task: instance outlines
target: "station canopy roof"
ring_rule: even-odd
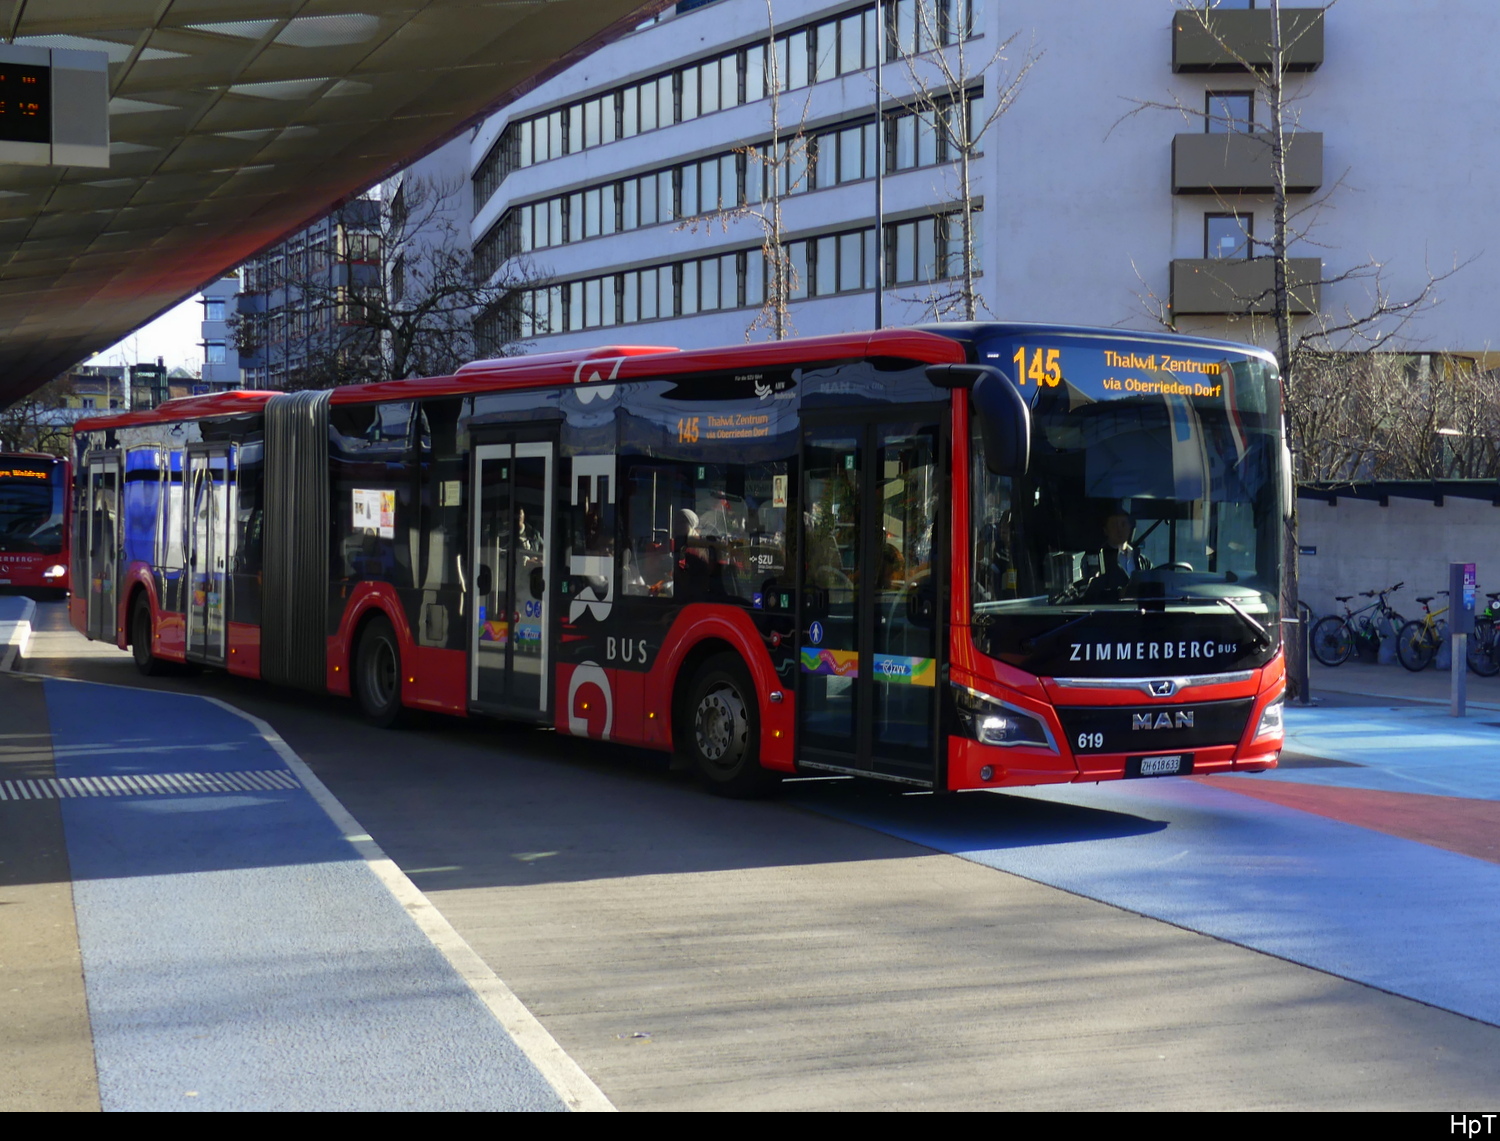
[[[0,165],[0,408],[155,317],[253,254],[365,189],[666,5],[638,0],[0,0],[0,42],[104,52],[109,60],[111,164],[109,170]]]

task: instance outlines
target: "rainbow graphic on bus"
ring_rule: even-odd
[[[877,680],[892,684],[934,687],[936,678],[936,661],[932,658],[874,654],[874,673]]]
[[[875,654],[872,659],[875,680],[889,684],[934,687],[936,680],[936,660],[931,658],[883,654]],[[858,652],[805,646],[800,653],[800,662],[803,673],[851,678],[859,677]]]
[[[801,669],[807,674],[854,678],[858,676],[858,653],[854,651],[837,650],[815,647],[803,647],[800,653]]]

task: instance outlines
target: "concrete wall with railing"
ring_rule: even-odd
[[[1414,599],[1447,589],[1449,562],[1475,562],[1481,590],[1500,590],[1500,509],[1487,500],[1445,496],[1441,507],[1426,499],[1391,496],[1386,507],[1377,501],[1340,497],[1332,504],[1304,496],[1299,499],[1299,596],[1319,615],[1343,612],[1334,596],[1352,594],[1360,605],[1359,592],[1405,582],[1404,588],[1391,598],[1392,606],[1408,619],[1421,616],[1421,607]],[[1440,598],[1431,604],[1435,609],[1447,600]],[[1485,602],[1482,592],[1478,600],[1481,610]]]

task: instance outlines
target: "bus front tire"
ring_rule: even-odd
[[[150,606],[145,597],[137,600],[132,611],[131,628],[131,649],[135,667],[142,676],[157,677],[168,673],[170,664],[157,657],[152,650],[153,636]]]
[[[681,736],[679,747],[710,792],[730,798],[745,799],[767,796],[779,786],[780,777],[761,766],[758,703],[748,672],[735,654],[721,654],[705,661],[691,687],[680,722]]]
[[[401,698],[401,668],[400,646],[390,620],[378,615],[367,624],[361,634],[355,655],[354,694],[362,714],[369,723],[380,728],[392,728],[400,726],[406,717]]]

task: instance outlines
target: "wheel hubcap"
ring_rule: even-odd
[[[698,750],[705,759],[712,762],[735,759],[737,748],[746,739],[748,727],[744,704],[737,693],[729,686],[720,686],[704,696],[696,712],[694,728]]]
[[[374,704],[378,707],[383,707],[391,702],[396,689],[396,663],[394,653],[389,644],[383,641],[378,644],[373,656],[369,680],[369,690]]]

